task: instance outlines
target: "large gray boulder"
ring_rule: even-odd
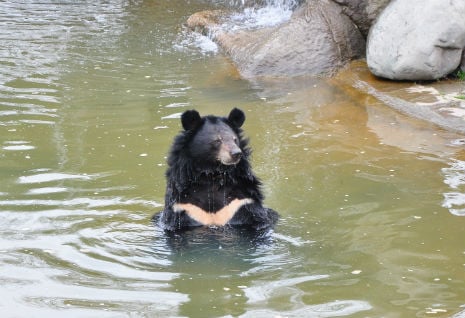
[[[462,55],[465,45],[465,0],[393,0],[379,16],[369,33],[367,43],[367,63],[372,73],[378,76],[395,80],[431,80],[443,77],[457,69],[461,63]]]
[[[249,78],[276,76],[327,75],[334,73],[352,59],[364,56],[365,46],[364,38],[350,18],[342,13],[342,8],[332,1],[328,0],[313,0],[307,2],[294,12],[289,21],[277,27],[254,30],[230,31],[221,29],[221,12],[201,12],[190,17],[187,22],[190,28],[211,35],[213,39],[233,61],[244,78]]]

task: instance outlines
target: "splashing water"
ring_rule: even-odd
[[[294,0],[264,0],[260,1],[254,0],[231,0],[230,3],[231,6],[238,6],[243,8],[246,7],[254,7],[252,6],[259,7],[257,6],[279,7],[289,9],[293,9],[298,5],[304,1]]]
[[[202,55],[214,54],[218,53],[219,49],[216,43],[209,37],[196,32],[192,32],[184,30],[180,36],[179,35],[179,40],[173,46],[175,50],[187,52],[185,51],[195,50],[197,53],[199,50]]]
[[[231,16],[231,20],[224,25],[225,29],[233,31],[245,29],[254,29],[266,27],[270,27],[281,24],[289,20],[292,14],[292,10],[288,9],[283,10],[282,8],[278,7],[267,7],[260,8],[245,8],[243,12],[235,14]]]
[[[266,0],[263,6],[257,6],[255,1],[251,6],[247,1],[242,1],[243,7],[243,11],[232,15],[231,17],[231,21],[225,24],[225,29],[234,31],[240,29],[253,29],[266,27],[270,27],[281,24],[289,20],[293,11],[300,2],[293,0]]]
[[[238,10],[226,19],[220,28],[224,31],[252,30],[262,28],[275,26],[284,23],[290,19],[294,9],[301,3],[297,0],[277,0],[255,1],[240,0],[240,1],[231,0],[229,6]],[[198,33],[186,32],[182,35],[182,40],[175,44],[176,49],[182,51],[190,47],[194,47],[203,54],[215,54],[219,51],[218,47],[209,36],[205,36]]]

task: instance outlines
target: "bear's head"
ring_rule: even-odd
[[[228,117],[219,117],[210,115],[203,117],[195,110],[189,110],[184,112],[181,117],[182,126],[187,134],[191,135],[190,141],[187,145],[189,154],[197,163],[204,165],[215,165],[219,163],[228,166],[239,163],[244,154],[244,149],[241,149],[241,132],[240,128],[243,124],[245,120],[245,115],[241,109],[233,108]]]

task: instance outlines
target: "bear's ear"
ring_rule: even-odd
[[[243,111],[237,108],[233,108],[235,109],[232,109],[228,117],[228,121],[235,127],[238,128],[242,126],[245,120],[245,115]]]
[[[181,120],[184,130],[192,130],[196,128],[200,125],[201,121],[200,113],[195,110],[189,110],[184,112],[181,116]]]

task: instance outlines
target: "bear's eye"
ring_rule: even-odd
[[[222,141],[220,137],[219,137],[211,142],[215,145],[220,145]]]

